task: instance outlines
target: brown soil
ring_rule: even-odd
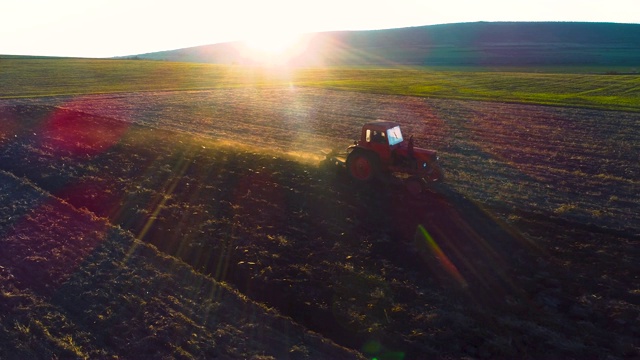
[[[640,115],[632,113],[371,95],[310,89],[239,89],[214,91],[149,93],[4,101],[0,108],[0,164],[21,187],[31,184],[55,196],[52,204],[14,199],[6,186],[2,219],[3,252],[0,270],[10,288],[35,294],[40,304],[7,306],[2,324],[24,324],[20,308],[52,309],[80,324],[78,329],[52,325],[94,355],[99,352],[126,357],[127,340],[157,355],[209,357],[203,341],[193,349],[149,330],[149,317],[161,322],[171,318],[169,299],[186,299],[176,311],[201,328],[172,320],[164,330],[214,334],[228,325],[224,338],[238,350],[216,356],[326,357],[327,353],[374,358],[586,358],[639,356],[640,275],[638,203]],[[415,200],[394,183],[353,184],[345,173],[317,162],[319,150],[349,144],[363,122],[377,117],[403,122],[405,134],[414,133],[417,145],[439,150],[448,177],[444,186]],[[206,295],[222,283],[290,318],[289,326],[304,335],[308,329],[329,340],[321,342],[306,334],[292,345],[288,337],[263,341],[265,337],[283,335],[273,330],[273,314],[256,305],[238,305],[237,297],[228,303]],[[114,225],[172,258],[149,251],[126,250],[137,241],[81,235],[106,233],[78,226],[110,228]],[[239,317],[237,323],[209,324],[198,315],[213,301]],[[44,336],[5,325],[2,335],[15,348]],[[83,317],[102,319],[99,307],[120,315],[99,326],[79,321]],[[189,279],[211,276],[199,289],[178,280],[187,271]],[[69,208],[71,224],[56,220],[59,206]],[[134,319],[126,337],[119,328],[124,317]],[[133,253],[136,260],[124,270],[120,264]],[[238,338],[251,342],[251,325],[260,341],[240,344]],[[140,294],[140,287],[151,289],[153,300]],[[174,265],[173,256],[192,266]],[[105,243],[117,249],[97,252]],[[260,318],[246,325],[251,313]],[[27,221],[34,234],[19,224]],[[135,313],[138,306],[152,315]],[[43,318],[33,314],[31,324]]]

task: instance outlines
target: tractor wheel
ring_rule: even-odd
[[[378,160],[371,154],[360,151],[353,151],[347,158],[346,166],[352,178],[364,182],[371,180],[377,175],[378,169]]]
[[[444,173],[438,164],[432,164],[429,173],[428,177],[431,182],[442,182],[444,179]]]
[[[413,196],[417,196],[421,194],[425,191],[425,185],[424,181],[420,178],[418,177],[412,176],[410,177],[409,177],[404,180],[404,184],[405,188],[409,194],[409,195]]]

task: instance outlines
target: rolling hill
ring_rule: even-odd
[[[327,32],[308,34],[298,44],[293,54],[282,61],[295,66],[456,66],[629,66],[634,72],[636,67],[640,67],[640,24],[543,22],[475,22],[380,30]],[[134,55],[125,58],[188,62],[256,65],[265,60],[241,42],[229,42],[181,49]]]

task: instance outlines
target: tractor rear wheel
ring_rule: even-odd
[[[379,170],[378,161],[375,156],[369,153],[361,151],[354,151],[347,157],[346,166],[352,178],[364,182],[371,180],[376,176]]]

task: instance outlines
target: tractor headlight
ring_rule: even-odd
[[[422,165],[422,167],[426,169],[428,165],[427,164],[425,161]]]

